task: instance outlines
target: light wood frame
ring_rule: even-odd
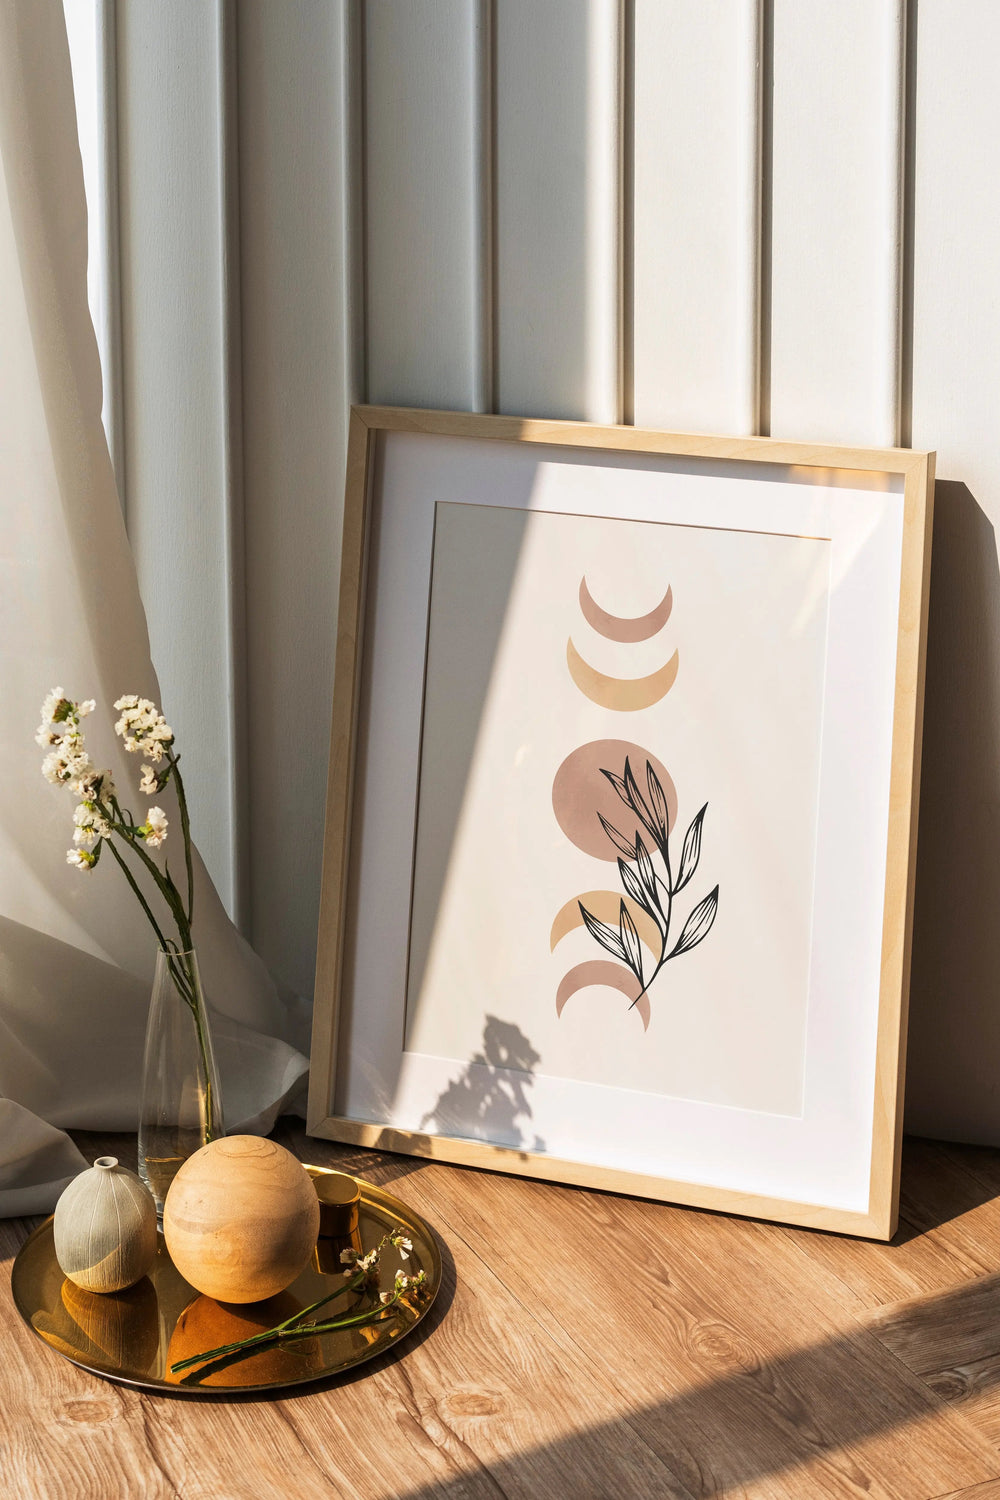
[[[313,1136],[483,1168],[879,1239],[890,1239],[897,1224],[907,1010],[908,998],[935,454],[927,452],[818,445],[765,438],[735,438],[676,434],[641,428],[359,405],[351,411],[346,481],[341,576],[307,1131]],[[869,1210],[861,1213],[681,1182],[453,1137],[426,1135],[330,1114],[336,1068],[340,992],[346,934],[346,911],[355,767],[355,738],[360,682],[372,451],[381,432],[401,432],[829,469],[877,471],[903,478],[903,526],[886,873],[884,898]]]

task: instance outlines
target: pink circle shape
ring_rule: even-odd
[[[556,773],[552,791],[553,810],[560,827],[573,844],[584,852],[604,861],[615,861],[621,852],[607,835],[600,821],[601,815],[631,843],[638,829],[648,848],[652,840],[636,815],[622,800],[603,772],[607,770],[619,777],[623,777],[626,757],[647,807],[650,803],[646,765],[650,763],[662,786],[668,806],[668,827],[673,828],[677,811],[677,796],[673,781],[660,761],[640,745],[622,740],[600,740],[583,745],[567,756]]]

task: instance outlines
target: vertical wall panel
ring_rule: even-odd
[[[1000,696],[1000,586],[996,534],[1000,516],[1000,190],[1000,87],[1000,8],[991,0],[920,0],[916,21],[912,441],[939,450],[932,576],[908,1078],[908,1120],[920,1132],[1000,1144]]]
[[[773,120],[770,372],[770,431],[779,437],[878,444],[894,443],[897,427],[900,60],[903,20],[900,0],[774,0]]]
[[[759,108],[760,21],[758,0],[707,0],[693,7],[688,0],[636,0],[634,30],[633,294],[632,298],[633,410],[635,423],[689,431],[753,434],[757,423]]]
[[[467,0],[367,0],[365,7],[365,139],[368,398],[394,404],[484,409],[488,353],[485,347],[483,183],[481,56],[484,45],[485,7]]]
[[[620,40],[618,0],[496,0],[495,243],[497,407],[507,413],[615,421],[619,413],[619,244]]]
[[[228,377],[230,319],[225,158],[226,78],[224,10],[220,2],[195,6],[174,0],[151,6],[141,0],[122,0],[117,9],[124,460],[126,512],[166,715],[179,738],[198,844],[224,901],[234,910],[239,858],[235,797],[234,673],[233,592],[241,577],[230,549],[231,423]]]
[[[269,0],[242,0],[238,14],[248,641],[252,934],[254,945],[277,974],[305,997],[312,994],[334,658],[347,417],[350,401],[358,399],[359,305],[353,294],[354,254],[350,223],[359,226],[351,152],[356,130],[348,79],[360,76],[352,5],[319,0],[278,7]]]

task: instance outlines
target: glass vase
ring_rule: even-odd
[[[163,1204],[171,1182],[183,1163],[205,1144],[224,1135],[222,1100],[196,952],[158,951],[146,1033],[139,1114],[138,1157],[139,1173],[154,1197],[158,1219],[162,1222]]]

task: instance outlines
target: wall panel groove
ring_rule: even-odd
[[[404,8],[388,0],[367,0],[364,11],[366,275],[367,348],[369,399],[377,402],[472,409],[484,401],[483,297],[485,248],[482,219],[483,121],[481,85],[484,13],[466,0],[409,0]]]
[[[774,0],[774,55],[771,262],[770,429],[776,436],[880,445],[894,441],[896,433],[898,339],[900,138],[903,15],[900,0],[842,0],[834,7],[821,0]]]
[[[227,651],[229,737],[232,759],[228,781],[229,815],[233,830],[233,860],[231,914],[238,927],[247,928],[250,918],[250,844],[251,832],[248,774],[249,724],[247,701],[245,512],[243,485],[243,389],[242,366],[238,128],[238,0],[221,0],[218,12],[219,117],[223,212],[222,259],[222,336],[224,344],[222,435],[222,500],[225,516],[227,566],[225,589],[229,625]]]
[[[497,405],[500,412],[616,422],[619,415],[619,48],[618,0],[549,0],[543,7],[531,0],[496,0],[497,173]]]
[[[732,0],[709,0],[694,8],[684,0],[635,0],[634,77],[634,218],[632,320],[634,355],[634,414],[637,422],[683,430],[752,434],[760,424],[760,216],[763,20],[759,0],[739,0],[735,12]]]

